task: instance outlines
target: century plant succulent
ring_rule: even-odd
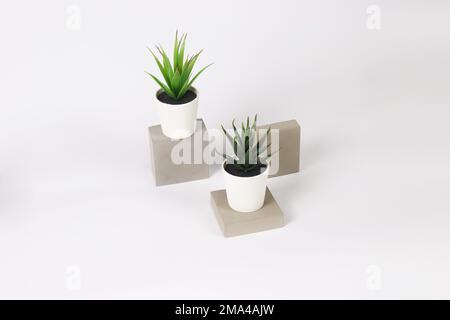
[[[184,57],[187,33],[183,34],[179,39],[177,30],[175,37],[175,40],[173,52],[173,59],[172,63],[161,45],[155,46],[161,56],[162,62],[149,47],[148,49],[153,56],[164,79],[165,83],[164,83],[151,73],[147,72],[157,83],[169,97],[178,100],[184,96],[198,76],[207,68],[212,64],[210,64],[204,67],[191,78],[193,68],[196,62],[203,50],[202,50],[190,57],[188,56]]]
[[[255,115],[252,125],[250,125],[249,116],[246,120],[246,123],[242,122],[241,130],[238,130],[235,125],[235,120],[232,121],[232,125],[235,136],[231,136],[223,126],[221,126],[224,134],[233,147],[234,156],[229,156],[225,154],[223,156],[227,164],[232,164],[239,170],[245,172],[251,171],[265,165],[271,156],[271,154],[266,153],[271,143],[267,144],[267,138],[270,132],[271,128],[266,131],[264,135],[258,137],[256,130],[257,115]]]

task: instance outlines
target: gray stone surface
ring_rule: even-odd
[[[242,213],[235,211],[229,207],[227,200],[226,191],[224,190],[211,191],[211,204],[219,225],[225,237],[230,237],[258,232],[282,227],[285,225],[284,220],[284,216],[280,208],[268,188],[267,190],[264,205],[260,210],[250,213]]]
[[[272,127],[273,134],[275,134],[274,129],[278,129],[279,135],[279,151],[274,154],[272,162],[274,163],[271,168],[270,177],[274,177],[299,172],[300,166],[300,138],[301,132],[299,124],[296,120],[290,120],[288,121],[279,122],[257,127],[260,129],[268,129],[268,127]],[[274,172],[277,170],[274,162],[278,160],[278,172]],[[270,135],[267,143],[271,143]],[[272,152],[271,148],[269,146],[269,151]]]
[[[208,144],[206,127],[202,119],[197,119],[197,124],[195,133],[191,137],[180,140],[173,140],[165,136],[162,132],[160,124],[149,128],[151,165],[156,186],[160,186],[165,185],[179,183],[209,178],[209,166],[202,161],[202,153]],[[179,151],[183,148],[185,152]],[[175,162],[172,156],[175,155]]]

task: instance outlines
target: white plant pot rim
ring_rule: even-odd
[[[194,99],[188,102],[181,104],[171,104],[163,102],[162,101],[158,99],[158,97],[161,93],[165,92],[162,88],[158,89],[155,95],[155,97],[159,103],[169,106],[179,107],[183,107],[188,106],[188,105],[196,100],[198,100],[199,96],[198,90],[194,87],[192,86],[187,90],[194,92],[196,96]]]
[[[242,179],[246,181],[253,179],[257,179],[260,176],[266,174],[268,174],[270,167],[270,161],[267,161],[266,169],[262,172],[261,171],[258,175],[247,177],[243,177],[231,174],[225,170],[225,165],[227,161],[228,160],[224,160],[222,164],[222,170],[225,174],[229,175],[238,179]]]

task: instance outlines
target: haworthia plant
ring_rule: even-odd
[[[271,129],[270,127],[262,136],[258,137],[256,130],[257,115],[255,115],[253,122],[250,126],[250,118],[247,116],[246,123],[242,122],[241,129],[238,129],[235,124],[235,120],[232,120],[233,136],[222,126],[222,130],[228,141],[233,147],[234,156],[223,155],[224,159],[226,159],[228,164],[232,164],[239,170],[247,172],[266,164],[271,156],[267,151],[270,146],[266,141]]]
[[[165,81],[162,81],[152,74],[146,71],[164,91],[168,96],[176,100],[181,99],[191,87],[193,83],[202,72],[212,64],[207,65],[201,69],[192,77],[192,73],[194,66],[203,50],[202,50],[190,57],[185,55],[186,40],[187,34],[183,34],[179,39],[177,30],[175,38],[172,63],[161,45],[157,45],[156,48],[161,57],[160,59],[149,47],[148,49],[154,58],[159,69]]]

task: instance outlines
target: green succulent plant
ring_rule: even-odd
[[[202,72],[212,64],[209,64],[201,69],[191,78],[194,66],[203,50],[200,51],[190,57],[185,55],[186,40],[187,34],[183,34],[179,39],[177,30],[175,38],[172,63],[161,45],[155,46],[160,55],[162,60],[160,60],[154,52],[149,48],[148,49],[154,58],[164,79],[165,83],[157,78],[156,76],[146,71],[146,73],[152,77],[168,96],[176,100],[181,99],[191,87],[193,83]]]
[[[233,164],[239,171],[247,172],[255,169],[267,164],[267,162],[271,156],[267,151],[270,146],[267,142],[267,138],[270,132],[271,128],[266,131],[265,134],[259,137],[256,129],[257,115],[255,115],[253,122],[250,126],[249,116],[246,120],[246,123],[242,122],[241,128],[239,131],[235,124],[235,118],[232,122],[232,126],[234,134],[233,136],[222,126],[222,130],[228,141],[233,147],[234,156],[230,156],[225,154],[223,156],[227,164]]]

